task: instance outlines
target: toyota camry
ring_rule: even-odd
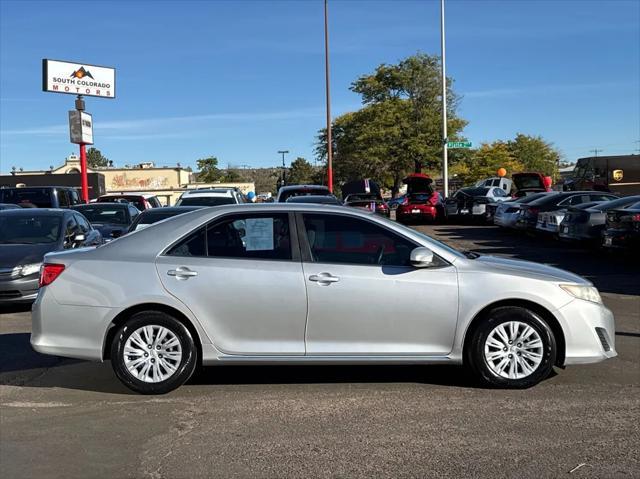
[[[583,277],[542,264],[460,252],[427,236],[375,214],[331,205],[277,204],[223,206],[196,210],[157,223],[96,248],[47,254],[40,275],[40,289],[33,307],[31,345],[41,353],[98,361],[110,360],[116,376],[132,390],[147,394],[167,393],[187,381],[198,365],[261,364],[462,364],[470,367],[480,382],[491,387],[527,388],[548,377],[553,367],[596,362],[616,356],[613,314],[603,305],[597,289]]]

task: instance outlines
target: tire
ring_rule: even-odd
[[[475,329],[471,332],[472,336],[465,351],[465,361],[482,385],[497,388],[520,389],[532,387],[549,376],[556,361],[557,349],[555,338],[548,324],[538,315],[532,311],[522,307],[505,306],[496,308],[488,312]],[[524,341],[518,339],[527,335]],[[515,340],[512,344],[506,340]]]
[[[110,354],[113,370],[120,381],[131,390],[143,394],[165,394],[184,384],[192,375],[197,365],[198,354],[192,335],[184,325],[168,314],[158,311],[144,311],[135,314],[118,329],[113,340]],[[143,349],[146,345],[148,350]]]

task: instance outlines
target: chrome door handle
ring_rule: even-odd
[[[327,284],[332,283],[339,282],[340,278],[335,276],[333,276],[329,273],[323,272],[317,275],[313,275],[309,276],[309,281],[317,282],[321,284]]]
[[[186,267],[180,266],[182,267],[179,267],[174,270],[169,270],[167,271],[167,275],[176,277],[178,279],[188,279],[189,277],[193,277],[198,275],[197,271],[193,271]]]

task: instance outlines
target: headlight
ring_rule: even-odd
[[[602,303],[602,300],[598,291],[596,287],[584,285],[573,285],[563,284],[559,286],[568,293],[576,298],[596,303]]]
[[[20,266],[14,267],[14,274],[21,276],[28,276],[34,274],[39,273],[42,263],[31,263],[33,264],[28,264]]]

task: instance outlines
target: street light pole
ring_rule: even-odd
[[[445,11],[444,0],[441,0],[441,66],[442,88],[442,114],[443,146],[443,164],[442,169],[443,179],[444,197],[448,198],[448,169],[447,122],[447,95],[446,72],[445,38]]]
[[[332,140],[330,94],[330,71],[329,64],[328,13],[328,0],[325,0],[324,5],[324,22],[325,44],[325,72],[326,94],[326,112],[327,148],[327,165],[328,187],[331,193],[333,191],[333,179],[332,156]]]
[[[282,155],[282,169],[283,167],[282,174],[282,186],[286,186],[286,173],[285,158],[285,154],[287,154],[290,152],[287,150],[279,150],[278,153]]]

